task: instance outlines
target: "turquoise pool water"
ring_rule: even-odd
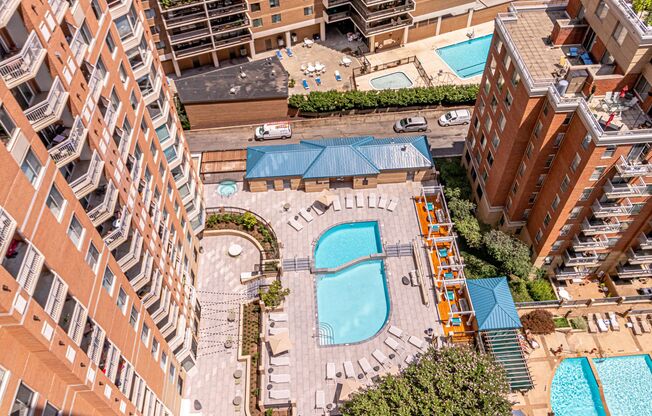
[[[382,260],[371,260],[362,262],[336,273],[317,276],[317,295],[320,341],[321,345],[345,344],[363,341],[375,335],[384,325],[388,317],[390,307],[383,264]]]
[[[492,35],[488,35],[440,48],[436,50],[437,53],[456,74],[461,78],[467,78],[481,74],[483,72],[489,51],[492,39]]]
[[[556,416],[605,416],[606,414],[600,398],[599,388],[587,358],[569,358],[563,360],[558,367],[553,378],[551,389],[551,403],[552,409]]]
[[[315,249],[314,255],[316,268],[331,268],[336,267],[358,258],[367,256],[371,254],[382,252],[378,223],[374,221],[362,222],[340,224],[331,228],[321,235]]]
[[[607,406],[612,416],[652,416],[652,360],[649,355],[637,355],[599,359],[592,359],[602,384]]]
[[[371,79],[370,83],[373,88],[377,90],[392,89],[408,88],[414,86],[412,81],[404,72],[396,72]]]
[[[226,197],[231,196],[237,192],[238,188],[237,189],[237,184],[235,181],[229,180],[223,180],[225,181],[221,181],[218,185],[217,191],[219,195],[224,196]]]

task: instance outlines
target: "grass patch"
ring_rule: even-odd
[[[555,325],[555,328],[571,328],[571,325],[568,319],[564,317],[556,317],[552,319]]]

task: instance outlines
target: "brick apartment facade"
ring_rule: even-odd
[[[205,65],[219,66],[220,62],[243,57],[254,58],[257,53],[302,43],[304,38],[315,38],[326,39],[328,26],[337,26],[343,34],[355,30],[361,34],[369,50],[398,46],[410,42],[490,21],[500,12],[507,11],[507,2],[503,0],[484,1],[468,0],[292,0],[163,0],[159,1],[149,0],[142,3],[166,72],[180,74],[184,70]]]
[[[498,15],[492,44],[466,142],[463,163],[467,167],[480,218],[519,236],[531,246],[536,265],[543,266],[559,281],[607,275],[615,282],[651,277],[652,207],[652,170],[650,146],[652,131],[648,116],[652,109],[650,86],[652,82],[652,29],[636,18],[630,6],[619,0],[571,0],[567,2],[543,2],[525,9],[514,4],[508,13]]]
[[[203,226],[201,184],[194,169],[140,1],[70,0],[1,0],[0,13],[0,229],[0,414],[23,415],[178,414],[187,370],[195,366],[198,322],[201,313],[193,287],[197,268],[198,236]]]

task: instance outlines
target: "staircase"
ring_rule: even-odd
[[[299,271],[310,270],[311,261],[309,257],[303,258],[298,258],[294,257],[296,258],[283,259],[282,263],[282,267],[283,271]]]
[[[411,244],[391,244],[393,245],[387,244],[389,245],[385,245],[384,250],[387,257],[410,257],[413,255],[412,246]]]

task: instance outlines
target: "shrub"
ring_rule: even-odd
[[[445,186],[444,190],[446,197],[450,199],[454,195],[459,198],[471,201],[471,187],[465,170],[461,163],[461,158],[457,157],[453,158],[437,158],[434,165],[438,168],[441,181]]]
[[[463,255],[465,265],[464,270],[465,276],[470,279],[474,279],[495,277],[499,274],[497,268],[493,265],[483,260],[478,257],[466,252],[461,252],[462,257]]]
[[[206,220],[206,227],[209,229],[214,228],[217,224],[219,221],[219,216],[216,214],[212,214],[208,216]]]
[[[258,223],[257,219],[253,214],[249,212],[245,212],[240,218],[241,218],[241,224],[246,230],[251,231],[255,228]]]
[[[174,100],[177,113],[182,126],[183,131],[184,130],[190,130],[191,126],[184,106],[178,96],[179,95],[175,95]]]
[[[525,281],[521,279],[515,279],[517,280],[510,281],[509,284],[514,302],[529,302],[533,301],[527,289],[527,285]]]
[[[548,279],[544,278],[538,278],[527,282],[527,290],[534,301],[556,300],[556,297],[554,291]]]
[[[586,321],[583,317],[578,317],[570,319],[570,323],[572,328],[584,331],[588,330],[587,329],[588,325]]]
[[[483,235],[483,242],[489,254],[499,262],[506,273],[515,275],[524,279],[528,277],[532,267],[529,248],[523,243],[510,235],[498,230],[492,230]]]
[[[549,334],[555,331],[555,326],[552,313],[548,311],[540,309],[537,309],[522,316],[521,321],[524,329],[530,331],[534,334]]]
[[[469,247],[476,248],[480,248],[482,244],[482,235],[479,222],[472,212],[475,208],[475,204],[467,200],[456,197],[457,192],[454,192],[448,201],[448,206],[452,219],[455,224],[455,228],[464,239]]]
[[[269,309],[273,309],[277,307],[282,303],[286,296],[290,295],[290,291],[288,288],[283,289],[280,280],[275,280],[269,287],[267,291],[260,290],[260,297],[261,299]]]

